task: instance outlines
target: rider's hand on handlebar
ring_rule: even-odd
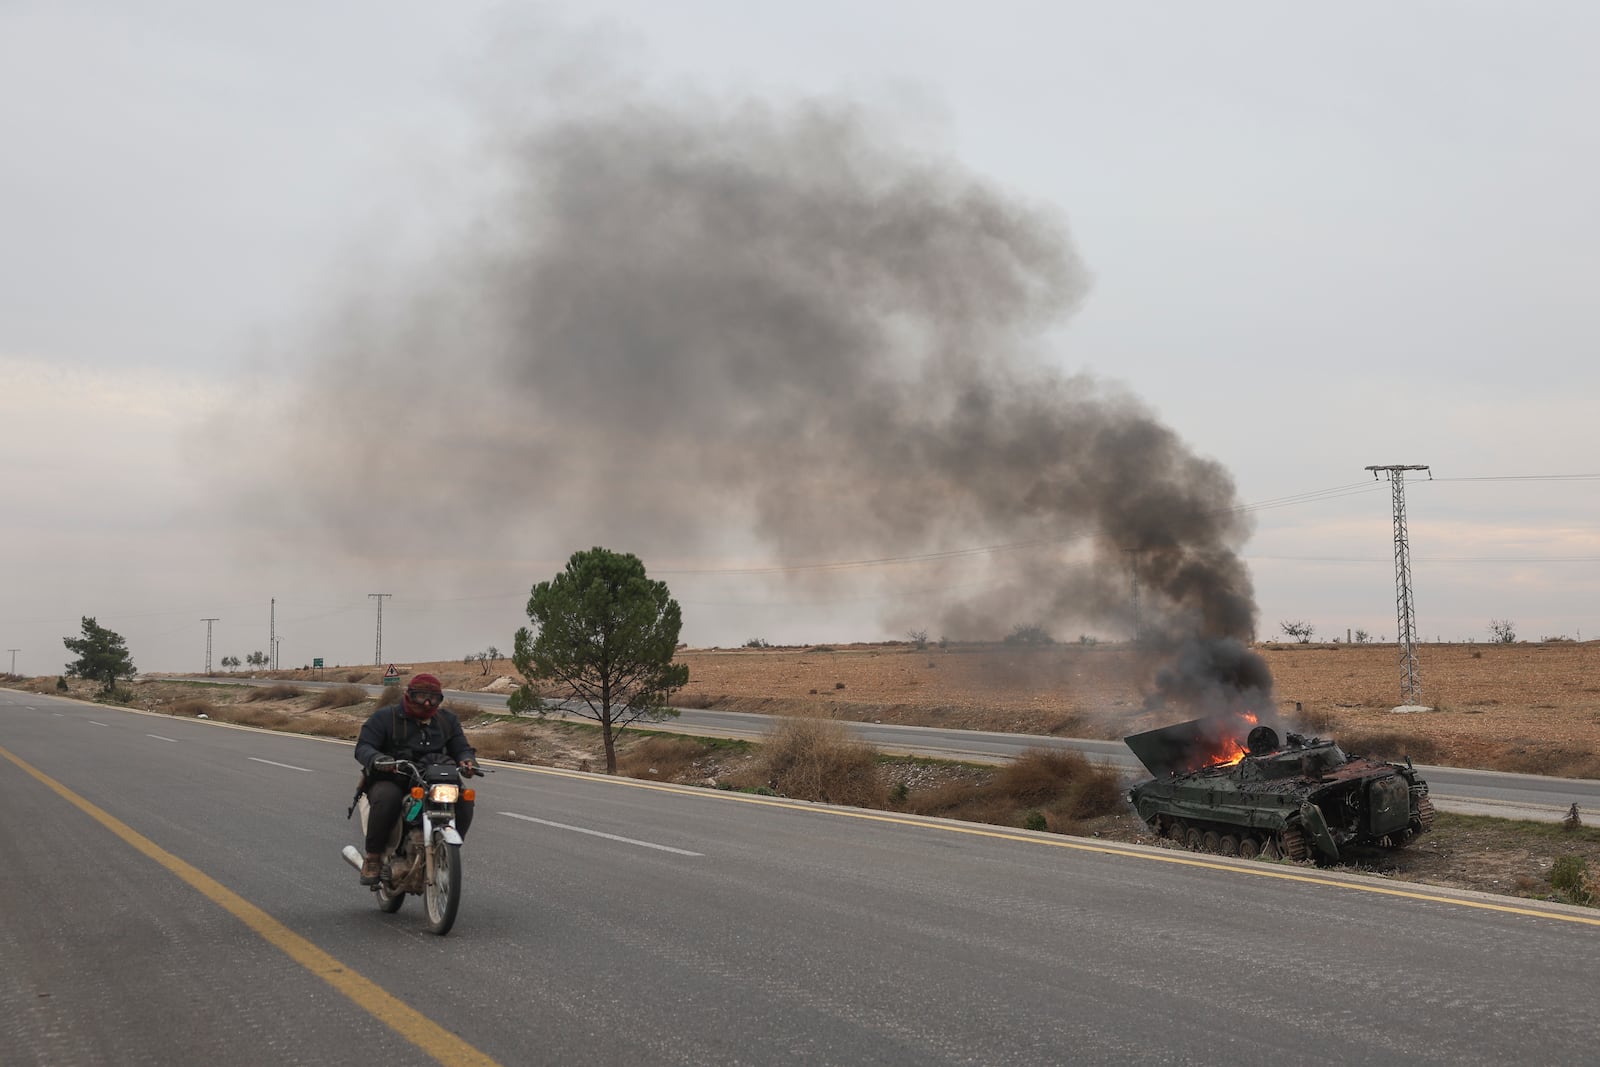
[[[391,757],[381,756],[372,760],[369,766],[369,773],[385,773],[395,771],[398,761]]]
[[[459,761],[458,765],[460,773],[464,777],[471,777],[475,775],[480,775],[483,773],[479,768],[475,760],[470,758]]]

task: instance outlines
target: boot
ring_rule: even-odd
[[[377,885],[380,880],[382,868],[382,855],[368,851],[365,855],[360,874],[360,884],[366,886]]]

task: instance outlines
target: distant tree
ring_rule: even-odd
[[[220,660],[220,664],[231,673],[235,671],[241,664],[240,660],[237,656],[227,655]]]
[[[615,737],[636,720],[659,721],[679,714],[665,704],[668,696],[688,682],[688,665],[673,663],[681,622],[681,609],[664,582],[648,580],[643,563],[635,556],[597,547],[573,554],[562,573],[533,587],[526,611],[535,628],[522,627],[516,632],[512,661],[526,681],[509,698],[512,711],[544,710],[545,706],[534,690],[534,683],[556,681],[582,706],[570,709],[600,725],[608,774],[616,774]]]
[[[1280,629],[1288,636],[1293,638],[1300,643],[1308,643],[1315,632],[1315,626],[1299,620],[1280,622]]]
[[[1515,643],[1517,636],[1514,627],[1514,623],[1510,620],[1491,620],[1490,629],[1494,641],[1498,643]]]
[[[262,668],[269,662],[269,658],[266,653],[258,650],[251,653],[246,657],[246,661],[251,667]]]
[[[496,646],[490,645],[487,650],[488,658],[491,664],[502,658],[502,653]]]
[[[78,638],[63,638],[65,647],[79,658],[65,667],[66,675],[100,681],[104,692],[112,692],[118,678],[131,677],[137,673],[122,636],[108,629],[99,626],[93,617],[81,617],[82,636]]]
[[[478,656],[478,653],[469,653],[464,656],[462,661],[464,665],[471,666],[476,660]]]
[[[1371,641],[1371,636],[1367,630],[1357,628],[1353,634],[1353,639],[1354,643],[1367,643]]]
[[[758,637],[749,638],[742,647],[756,649],[764,649],[772,647],[766,639]]]
[[[912,630],[907,633],[907,637],[919,651],[926,649],[928,642],[928,632],[925,630]]]

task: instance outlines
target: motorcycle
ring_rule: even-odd
[[[440,936],[449,933],[458,913],[461,891],[461,837],[454,825],[456,803],[475,800],[474,790],[462,787],[462,769],[449,762],[419,765],[408,760],[381,760],[374,768],[405,775],[411,787],[403,802],[402,815],[385,850],[380,881],[371,887],[381,911],[391,914],[399,910],[407,895],[423,895],[429,931]],[[360,809],[362,831],[365,836],[370,809],[363,784],[346,815]],[[341,855],[359,870],[363,862],[363,852],[347,844]]]

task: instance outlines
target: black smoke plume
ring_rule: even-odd
[[[295,404],[287,460],[291,491],[326,530],[351,533],[351,551],[428,560],[566,553],[595,543],[639,553],[656,571],[675,562],[713,568],[740,543],[788,569],[778,579],[822,596],[871,589],[889,634],[921,624],[953,639],[993,639],[1024,623],[1069,636],[1077,626],[1139,635],[1162,661],[1158,698],[1186,705],[1270,701],[1266,665],[1244,647],[1256,624],[1250,578],[1236,553],[1250,532],[1230,479],[1121,388],[1059,369],[1050,336],[1086,294],[1087,280],[1060,216],[1001,190],[948,158],[898,137],[891,123],[848,106],[738,104],[616,96],[504,135],[496,191],[466,233],[402,288],[352,302],[316,359],[315,384]],[[392,486],[404,501],[426,500],[438,522],[375,522],[375,502],[350,493],[349,485]],[[845,561],[883,561],[871,567],[812,566]]]

